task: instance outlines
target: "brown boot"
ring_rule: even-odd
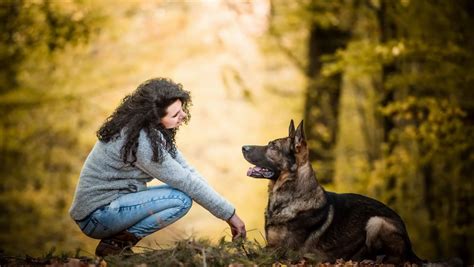
[[[133,252],[131,249],[141,238],[137,237],[131,233],[127,231],[122,231],[110,237],[102,239],[99,243],[96,249],[95,254],[100,257],[104,257],[108,255],[117,255],[122,253],[133,254]]]

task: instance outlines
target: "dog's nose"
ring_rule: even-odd
[[[250,146],[243,146],[242,149],[243,152],[246,152],[250,150]]]

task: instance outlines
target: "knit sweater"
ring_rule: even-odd
[[[125,140],[123,131],[119,138],[108,142],[97,141],[87,158],[82,169],[72,204],[69,213],[74,220],[81,220],[97,209],[110,203],[125,193],[139,192],[147,189],[146,183],[155,178],[185,193],[219,219],[227,220],[234,214],[235,209],[230,203],[214,190],[198,172],[186,162],[186,161],[178,149],[174,159],[165,149],[162,149],[163,159],[161,163],[152,161],[153,151],[146,133],[142,130],[139,136],[136,156],[137,160],[133,165],[123,163],[121,156],[121,149]]]

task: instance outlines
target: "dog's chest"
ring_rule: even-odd
[[[277,196],[272,196],[269,200],[265,214],[266,223],[272,225],[286,223],[290,220],[295,217],[298,206],[294,201],[290,201],[289,197]]]
[[[265,214],[265,226],[267,241],[270,246],[283,247],[288,247],[299,250],[305,248],[306,240],[311,236],[312,232],[320,230],[324,232],[325,227],[323,227],[328,218],[329,206],[324,198],[321,202],[321,198],[297,198],[293,195],[285,195],[279,194],[269,196],[269,200]],[[311,245],[313,253],[315,248]],[[310,196],[317,196],[317,193]]]
[[[300,229],[296,231],[294,225],[291,221],[295,218],[296,212],[290,207],[281,204],[269,203],[265,215],[265,226],[267,242],[269,246],[282,247],[291,247],[300,246],[303,241],[303,236]]]
[[[319,259],[326,259],[327,255],[324,251],[319,249],[314,244],[305,242],[307,235],[301,232],[297,231],[293,231],[289,229],[286,225],[271,225],[266,227],[266,234],[267,244],[269,247],[280,248],[289,248],[296,251],[302,251],[305,253],[310,253],[315,257]]]
[[[284,225],[274,225],[270,226],[266,226],[266,235],[268,246],[273,247],[286,247],[285,244],[285,240],[287,239],[288,235],[288,230],[286,226]]]
[[[326,205],[326,199],[318,193],[307,194],[305,198],[297,197],[293,194],[288,192],[283,193],[275,194],[270,194],[265,214],[266,225],[286,224],[290,221],[298,221],[298,218],[304,214],[308,214],[308,216],[312,216],[319,215],[320,212],[325,212],[318,210]]]

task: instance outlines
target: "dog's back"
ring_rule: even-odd
[[[385,262],[399,263],[408,261],[410,262],[421,263],[421,260],[413,253],[411,245],[404,223],[398,214],[379,201],[357,194],[339,194],[328,192],[326,193],[328,204],[334,206],[334,213],[332,217],[332,222],[319,239],[311,243],[306,244],[308,250],[313,247],[319,250],[325,251],[327,260],[332,261],[340,258],[354,260],[375,259],[377,255],[385,255]]]

